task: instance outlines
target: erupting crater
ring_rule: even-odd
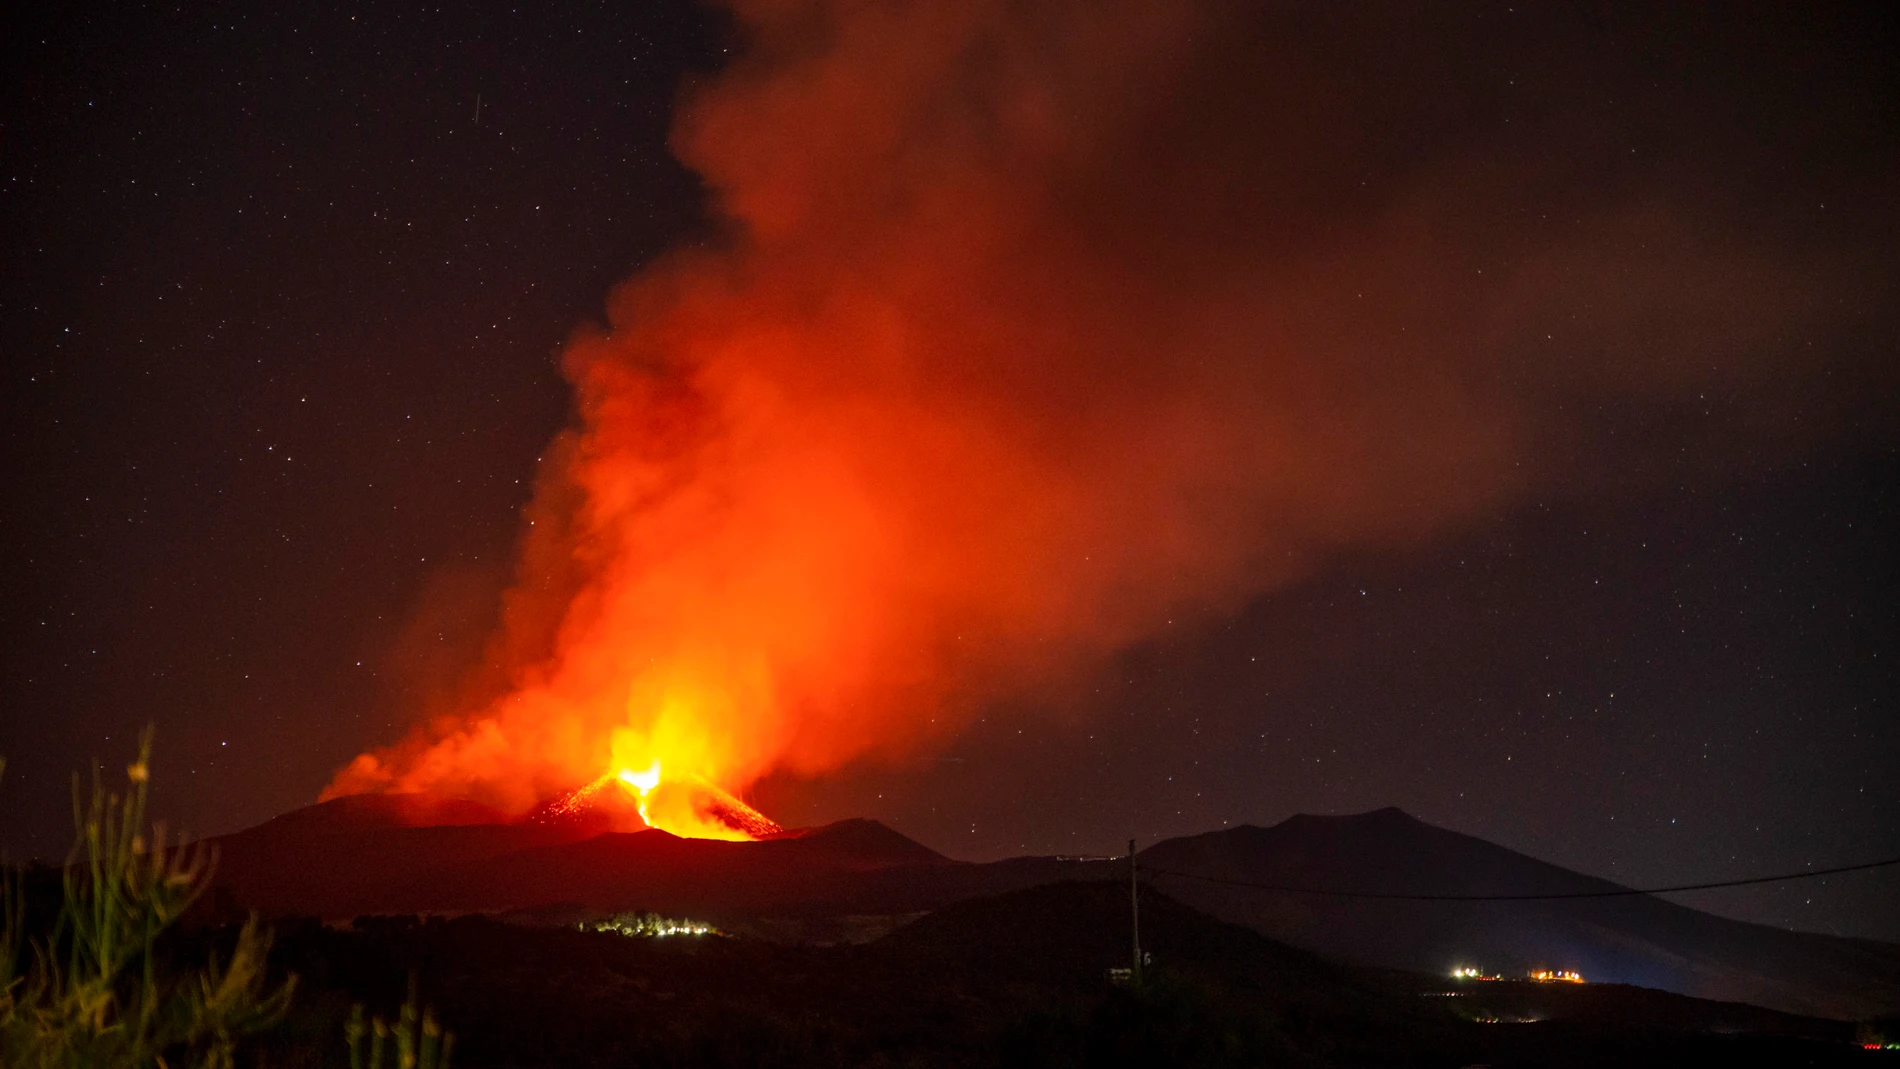
[[[549,803],[541,812],[539,820],[602,816],[617,829],[630,830],[636,827],[662,830],[683,837],[743,841],[771,838],[785,833],[781,826],[733,794],[696,775],[666,776],[661,761],[656,758],[645,770],[626,767],[613,770]]]

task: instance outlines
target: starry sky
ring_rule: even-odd
[[[667,146],[680,87],[716,76],[740,45],[724,13],[658,0],[549,9],[359,7],[265,15],[240,5],[86,7],[7,16],[0,73],[0,441],[6,446],[0,532],[0,844],[11,857],[61,854],[68,834],[67,777],[91,761],[122,762],[139,728],[158,725],[158,807],[192,832],[225,833],[309,802],[351,756],[402,735],[423,695],[455,678],[492,629],[537,465],[573,404],[556,355],[575,326],[599,319],[607,291],[666,250],[714,239],[710,194]],[[955,857],[1112,850],[1121,842],[1386,805],[1584,871],[1639,885],[1741,877],[1900,855],[1900,719],[1895,716],[1897,484],[1892,291],[1848,277],[1839,292],[1872,326],[1867,351],[1814,357],[1841,375],[1796,380],[1780,420],[1822,430],[1751,437],[1758,401],[1713,390],[1667,406],[1599,394],[1532,490],[1401,544],[1346,547],[1234,611],[1186,615],[1120,652],[1062,697],[999,697],[945,747],[906,764],[764,780],[753,800],[787,825],[869,814]],[[1629,70],[1673,72],[1720,48],[1788,77],[1718,85],[1733,126],[1816,113],[1812,142],[1761,157],[1723,141],[1728,128],[1671,130],[1750,175],[1743,205],[1772,204],[1824,247],[1892,233],[1893,34],[1853,13],[1760,8],[1756,32],[1714,34],[1688,18],[1653,40],[1607,33],[1601,49],[1646,57],[1597,72],[1605,98],[1641,96]],[[1681,897],[1685,903],[1749,920],[1900,941],[1900,870]],[[1354,72],[1369,94],[1405,92],[1374,70]],[[1708,420],[1722,446],[1683,431],[1683,420]],[[1606,102],[1599,127],[1627,121]]]

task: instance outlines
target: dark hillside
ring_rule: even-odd
[[[1735,922],[1648,896],[1513,902],[1399,901],[1283,893],[1159,875],[1158,886],[1202,910],[1285,941],[1349,960],[1442,975],[1462,965],[1518,977],[1536,968],[1575,969],[1592,981],[1623,983],[1852,1021],[1900,1008],[1900,947]],[[1140,859],[1154,868],[1285,887],[1454,895],[1574,893],[1617,889],[1617,885],[1560,868],[1485,841],[1423,823],[1394,808],[1345,817],[1296,816],[1269,829],[1249,826],[1163,842],[1143,852]]]
[[[398,799],[338,799],[221,839],[220,899],[276,916],[309,915],[342,921],[361,914],[494,914],[570,921],[635,908],[699,917],[739,931],[795,942],[859,942],[881,935],[903,920],[972,899],[1063,881],[1120,878],[1123,863],[1026,857],[981,864],[951,860],[872,820],[848,820],[755,843],[684,839],[663,832],[607,833],[587,820],[467,825],[480,811],[418,796]],[[1650,897],[1514,902],[1397,901],[1284,893],[1156,874],[1155,887],[1213,916],[1330,958],[1433,975],[1468,965],[1514,977],[1536,968],[1575,969],[1594,982],[1622,983],[1845,1020],[1888,1015],[1900,1007],[1900,947],[1738,923]],[[1613,889],[1615,885],[1387,810],[1347,817],[1297,816],[1271,828],[1244,827],[1158,843],[1140,855],[1150,869],[1291,887],[1430,894],[1539,894]],[[408,826],[412,819],[442,819],[442,826]]]
[[[1498,1009],[1449,997],[1435,978],[1343,966],[1210,918],[1156,893],[1144,896],[1147,938],[1157,962],[1140,991],[1109,984],[1103,970],[1125,959],[1127,888],[1119,883],[1063,883],[957,904],[865,946],[792,946],[739,938],[648,938],[503,924],[489,919],[367,919],[348,929],[288,924],[279,934],[275,962],[304,976],[303,999],[287,1038],[334,1035],[352,997],[387,1012],[399,1000],[410,969],[420,972],[424,994],[458,1036],[456,1065],[475,1067],[978,1066],[1342,1066],[1859,1065],[1849,1026],[1771,1015],[1761,1034],[1712,1032],[1722,1007],[1633,989],[1614,992],[1617,1006],[1567,1008],[1567,998],[1594,991],[1528,991],[1524,997],[1550,995],[1536,1024],[1492,1024]]]

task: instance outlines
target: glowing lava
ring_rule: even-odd
[[[644,773],[624,767],[615,778],[634,796],[641,818],[648,826],[686,837],[746,841],[780,835],[782,827],[732,794],[699,777],[690,775],[671,779],[661,777],[661,763],[656,759]]]
[[[782,827],[734,795],[696,775],[664,777],[662,761],[656,758],[643,770],[625,765],[557,798],[542,810],[542,818],[576,818],[605,814],[617,831],[639,830],[625,820],[625,800],[631,800],[641,825],[684,837],[747,841],[783,835]]]
[[[687,837],[745,840],[767,837],[783,831],[780,826],[731,794],[696,776],[669,785],[670,789],[662,794],[662,761],[656,758],[643,772],[624,766],[614,776],[633,796],[641,820],[649,826]],[[656,799],[668,803],[663,816],[655,812]]]
[[[649,812],[647,801],[648,794],[657,787],[660,781],[662,765],[656,758],[645,772],[637,772],[630,768],[622,768],[616,777],[634,793],[638,811],[643,821],[652,826],[652,819]]]

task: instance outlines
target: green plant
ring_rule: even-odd
[[[21,982],[17,972],[24,931],[24,890],[19,872],[0,863],[0,1036],[13,1020]],[[0,778],[4,777],[5,759],[0,757]]]
[[[12,1069],[149,1069],[231,1069],[239,1038],[271,1026],[288,1009],[295,978],[268,993],[264,966],[271,938],[252,916],[242,928],[226,962],[213,953],[204,967],[177,973],[165,967],[158,939],[208,887],[216,857],[209,846],[168,843],[163,826],[145,824],[152,732],[141,735],[138,760],[127,769],[128,789],[123,796],[108,790],[95,767],[89,796],[82,794],[77,776],[73,788],[76,841],[63,873],[60,911],[42,939],[28,939],[25,894],[17,872],[0,885],[0,925],[0,1064]]]
[[[351,1069],[385,1069],[385,1055],[390,1053],[389,1040],[394,1039],[394,1069],[448,1069],[455,1036],[440,1028],[430,1008],[419,1008],[416,978],[412,973],[408,997],[400,1009],[397,1021],[393,1026],[378,1015],[366,1023],[364,1004],[356,1002],[345,1028]],[[366,1061],[363,1042],[366,1037],[370,1040]]]

